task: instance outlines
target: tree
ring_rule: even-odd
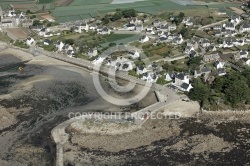
[[[127,18],[136,17],[136,11],[133,9],[129,9],[127,10],[123,10],[122,13],[123,17]]]
[[[174,66],[167,63],[164,63],[162,66],[163,69],[167,71],[172,71],[176,68],[172,67]]]
[[[119,11],[115,13],[110,19],[111,21],[115,21],[121,19],[122,17],[122,13]]]
[[[177,60],[173,60],[175,61],[171,61],[171,64],[176,64],[177,62]]]
[[[36,18],[36,15],[32,15],[31,17],[30,15],[30,19],[32,19]]]
[[[200,65],[201,61],[201,57],[199,56],[193,58],[192,59],[191,57],[187,63],[188,66],[192,69],[194,69]]]
[[[244,70],[242,74],[244,74],[242,75],[246,78],[246,82],[248,86],[249,88],[250,86],[250,68],[249,68],[245,70]]]
[[[26,14],[35,14],[29,10],[28,11],[27,9]]]
[[[106,16],[102,18],[102,23],[105,25],[109,23],[110,19],[108,15],[106,15]]]
[[[225,96],[228,102],[230,102],[233,107],[240,103],[245,103],[248,99],[250,95],[249,87],[248,87],[246,82],[246,78],[242,76],[239,72],[232,72],[226,77],[225,84],[225,88],[224,90]]]
[[[34,20],[33,22],[33,26],[43,25],[42,24],[42,22],[41,24],[39,20]]]
[[[186,15],[182,12],[180,12],[178,16],[179,18],[183,19],[185,16]]]
[[[203,106],[204,101],[208,99],[210,94],[210,90],[207,85],[206,85],[199,79],[194,79],[193,87],[188,94],[189,98],[192,100],[198,101],[200,104],[200,106]]]
[[[222,92],[223,91],[225,87],[224,88],[225,84],[225,80],[226,81],[224,77],[217,77],[214,82],[212,86],[213,89],[217,92]]]
[[[64,42],[66,44],[73,45],[74,44],[74,40],[72,39],[65,39]]]
[[[180,31],[179,33],[185,38],[187,38],[189,34],[189,32],[187,28],[183,27]]]
[[[111,42],[110,44],[109,42],[109,47],[117,46],[116,45],[116,43],[115,42]]]

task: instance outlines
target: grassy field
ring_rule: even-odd
[[[224,10],[231,14],[231,10],[227,9],[230,7],[239,6],[239,4],[231,3],[212,3],[208,5],[181,5],[174,2],[170,0],[149,0],[141,1],[133,3],[115,4],[111,4],[112,0],[75,0],[73,3],[66,7],[58,7],[53,10],[52,13],[56,18],[58,22],[64,22],[68,20],[74,20],[79,19],[79,15],[84,19],[93,16],[100,15],[115,11],[117,8],[124,9],[128,9],[132,8],[140,12],[143,12],[151,14],[156,14],[164,12],[172,12],[174,13],[182,11],[186,12],[187,15],[199,16],[200,14],[204,16],[209,15],[209,11],[216,10]]]
[[[103,39],[101,43],[112,42],[123,39],[128,38],[134,36],[133,34],[110,34],[112,35],[108,35],[105,39],[104,37],[104,41]]]
[[[38,3],[41,4],[47,4],[53,2],[55,0],[38,0]]]
[[[74,0],[69,6],[53,7],[46,7],[46,9],[50,10],[55,17],[57,22],[65,22],[94,17],[98,15],[103,15],[109,12],[114,12],[117,8],[124,9],[130,9],[132,8],[140,12],[152,14],[158,14],[164,12],[174,12],[172,13],[183,11],[188,14],[195,15],[207,15],[209,10],[224,10],[229,14],[233,14],[229,7],[239,6],[239,3],[222,3],[224,2],[211,3],[204,5],[181,5],[171,0],[149,0],[139,1],[134,3],[112,4],[112,0]],[[6,8],[6,4],[28,4],[35,3],[35,0],[0,0],[0,4],[2,8]],[[53,0],[39,0],[37,5],[46,4],[52,4]],[[208,2],[213,2],[212,0]]]
[[[103,40],[102,38],[101,45],[102,46],[104,47],[109,45],[109,43],[113,42],[117,44],[118,46],[121,43],[126,44],[133,41],[138,40],[139,40],[139,36],[138,35],[124,34],[113,34],[106,36]]]

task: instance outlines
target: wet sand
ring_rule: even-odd
[[[43,56],[39,56],[33,57],[32,55],[12,49],[5,49],[0,54],[2,60],[1,65],[6,66],[0,70],[0,80],[1,84],[0,103],[1,116],[0,120],[1,124],[0,135],[0,146],[2,149],[0,153],[0,165],[54,165],[55,147],[50,137],[51,129],[60,123],[68,119],[68,112],[74,112],[97,111],[101,112],[124,111],[128,110],[131,111],[136,110],[154,103],[156,100],[154,92],[150,92],[147,97],[138,104],[128,107],[122,107],[111,104],[105,101],[96,91],[92,81],[92,75],[82,68]],[[110,88],[104,78],[101,82],[104,88],[112,95],[120,95],[121,98],[130,96],[132,94],[115,94]],[[29,156],[34,156],[31,161]],[[18,70],[21,66],[24,70]]]

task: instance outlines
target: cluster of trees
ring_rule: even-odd
[[[190,58],[187,62],[187,64],[188,66],[191,71],[194,71],[196,67],[197,68],[199,66],[200,66],[202,58],[200,57],[202,56],[196,56],[198,57]]]
[[[176,24],[176,25],[180,24],[185,16],[185,13],[181,12],[180,12],[178,16],[177,15],[173,21],[171,22]]]
[[[193,30],[192,30],[185,27],[182,28],[182,30],[181,28],[179,32],[184,38],[189,39],[196,34],[195,33]]]
[[[245,109],[245,105],[250,103],[250,69],[247,69],[242,72],[238,72],[234,71],[225,76],[216,78],[212,85],[208,85],[204,83],[201,79],[198,78],[193,81],[193,87],[188,94],[190,98],[190,99],[195,100],[199,102],[201,106],[208,105],[208,106],[217,105],[217,106],[223,103],[223,104],[231,106],[232,108],[236,108]]]
[[[33,22],[33,26],[36,26],[43,25],[43,22],[41,22],[38,20],[34,20]]]
[[[116,11],[114,15],[104,15],[106,16],[102,18],[102,20],[104,24],[108,24],[111,20],[112,22],[118,20],[122,18],[127,18],[136,17],[137,14],[135,10],[133,9],[122,10],[120,9],[116,9]]]

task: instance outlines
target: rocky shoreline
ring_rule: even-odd
[[[50,136],[52,128],[68,119],[68,112],[97,111],[131,111],[139,109],[156,102],[153,91],[141,103],[128,107],[118,107],[110,104],[98,96],[93,85],[90,74],[78,67],[43,56],[34,57],[26,53],[9,49],[8,52],[2,52],[0,55],[13,55],[18,54],[17,60],[14,66],[0,69],[0,80],[1,84],[0,98],[1,112],[0,145],[2,149],[0,153],[0,165],[6,166],[33,165],[54,165],[56,148]],[[64,145],[65,153],[64,165],[144,165],[249,165],[250,150],[250,138],[249,134],[250,122],[250,113],[241,111],[239,112],[223,111],[219,112],[205,111],[202,113],[190,118],[186,117],[176,120],[167,119],[157,120],[150,120],[143,124],[142,128],[128,133],[124,133],[117,135],[103,135],[71,133],[71,137],[68,143]],[[186,104],[174,103],[167,108],[173,110],[185,111],[186,105],[191,105],[191,102],[186,102]],[[105,79],[102,80],[105,89],[114,95],[120,95],[108,90],[111,88],[105,84]],[[190,107],[190,112],[197,107]],[[21,65],[22,71],[18,69]]]
[[[55,151],[55,146],[50,136],[52,128],[68,119],[68,112],[99,111],[113,111],[134,110],[151,104],[156,101],[154,93],[149,93],[146,99],[137,105],[129,107],[119,107],[108,103],[99,96],[95,90],[92,81],[92,76],[84,70],[78,67],[43,56],[33,56],[19,50],[5,49],[0,55],[3,57],[6,63],[4,68],[0,69],[1,92],[0,97],[1,113],[2,117],[0,119],[1,125],[0,136],[0,145],[3,149],[0,153],[0,165],[54,165]],[[103,85],[109,93],[113,93],[106,84],[103,78]],[[9,63],[12,59],[16,59],[14,63]],[[33,160],[27,157],[33,155]],[[24,70],[18,70],[21,66]]]

